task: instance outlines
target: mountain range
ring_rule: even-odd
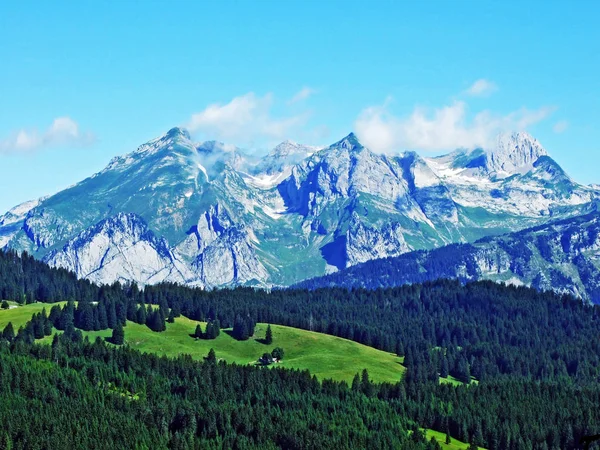
[[[400,256],[373,260],[325,276],[303,281],[296,286],[311,289],[336,286],[350,288],[359,287],[373,289],[429,281],[443,278],[460,280],[464,282],[486,279],[519,286],[526,285],[541,290],[552,290],[573,295],[600,305],[600,270],[597,265],[600,260],[600,212],[596,211],[585,215],[553,222],[517,232],[483,238],[472,243],[462,244],[453,244],[429,251],[414,251]]]
[[[502,235],[577,219],[582,227],[592,222],[600,189],[575,183],[547,153],[538,141],[526,133],[501,134],[490,148],[461,149],[439,157],[423,157],[413,151],[384,156],[367,149],[353,133],[325,148],[313,147],[285,141],[261,158],[238,147],[214,141],[194,142],[187,131],[175,127],[162,136],[145,143],[131,153],[114,158],[102,171],[56,194],[19,205],[0,217],[0,248],[24,250],[53,266],[73,270],[78,276],[99,283],[134,281],[144,285],[167,281],[208,288],[233,285],[286,286],[308,278],[330,274],[372,260],[414,253],[413,258],[435,258],[436,252],[425,252],[458,243],[471,243],[479,251],[487,245],[501,246]],[[531,263],[527,277],[512,267],[498,278],[519,278],[520,282],[552,288],[556,275],[546,271],[544,281],[534,281],[536,266]],[[592,299],[596,294],[578,284],[577,293]],[[541,264],[548,259],[538,252],[535,258]],[[448,269],[447,276],[462,276],[459,272]],[[551,267],[561,267],[562,262],[554,259]],[[469,278],[481,277],[479,272],[470,273]]]

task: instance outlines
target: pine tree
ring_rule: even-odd
[[[265,343],[268,345],[272,344],[273,340],[273,337],[271,328],[270,323],[267,327],[265,338]]]
[[[351,387],[352,391],[356,392],[360,391],[361,385],[360,377],[358,373],[354,376]]]
[[[215,338],[214,332],[213,325],[211,321],[209,321],[206,326],[206,329],[204,334],[204,338],[208,340],[211,340]]]
[[[7,301],[5,299],[3,302],[2,300],[1,308],[5,310],[9,309],[9,305]]]
[[[2,335],[3,338],[8,341],[11,342],[14,340],[15,336],[14,328],[13,327],[12,322],[9,322],[4,329]]]
[[[242,317],[238,316],[235,321],[232,332],[234,338],[241,341],[249,339],[250,333],[249,335],[248,325]]]
[[[446,431],[445,444],[447,445],[451,444],[451,438],[449,433],[447,432]]]
[[[210,363],[216,363],[217,361],[215,352],[213,348],[212,347],[209,351],[207,358],[206,356],[206,361]]]
[[[173,309],[171,309],[168,316],[167,321],[169,323],[174,323],[175,321],[175,314]]]
[[[412,442],[417,443],[426,443],[426,438],[422,431],[418,428],[414,429],[411,435],[411,438]]]
[[[436,436],[432,436],[430,440],[430,443],[429,448],[431,448],[433,450],[442,450],[442,448],[435,437]]]
[[[203,333],[200,325],[198,324],[196,327],[194,334],[194,337],[197,339],[202,339],[203,337]]]
[[[108,328],[114,328],[116,325],[118,320],[117,318],[115,302],[114,301],[110,301],[110,303],[106,305],[106,309],[107,325]]]
[[[449,374],[449,370],[448,361],[445,355],[444,354],[441,358],[440,377],[445,378],[447,378]]]
[[[470,383],[471,379],[470,368],[467,359],[462,351],[459,357],[456,364],[455,373],[455,377],[459,380],[464,383]]]
[[[372,397],[374,393],[374,389],[369,377],[367,369],[364,369],[362,373],[361,382],[361,389],[364,394],[368,397]]]
[[[118,323],[113,330],[111,340],[112,343],[116,345],[122,345],[124,342],[124,331],[122,325]]]
[[[138,324],[145,325],[147,320],[147,314],[146,310],[142,304],[138,309],[137,312],[137,320],[136,320]]]

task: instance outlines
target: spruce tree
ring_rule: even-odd
[[[147,314],[146,310],[142,304],[138,309],[137,312],[137,320],[136,320],[138,324],[145,325],[147,320]]]
[[[238,316],[235,320],[232,333],[234,338],[241,341],[248,340],[249,336],[250,336],[247,322],[242,317]]]
[[[368,397],[372,397],[374,393],[374,389],[369,377],[367,369],[364,369],[362,373],[361,382],[361,389],[364,394]]]
[[[449,370],[448,361],[445,355],[444,354],[441,358],[440,377],[445,378],[447,378],[449,374]]]
[[[352,391],[356,392],[360,391],[361,385],[360,377],[358,373],[354,376],[352,383],[352,385],[351,387]]]
[[[173,309],[171,309],[168,316],[167,321],[169,323],[174,323],[175,321],[175,314]]]
[[[3,338],[8,341],[11,342],[14,340],[15,336],[14,328],[13,327],[12,322],[9,322],[4,329],[2,335]]]
[[[273,337],[271,328],[270,323],[267,327],[265,338],[265,343],[268,345],[272,344],[273,340]]]
[[[9,309],[9,305],[7,301],[5,299],[3,302],[2,300],[1,308],[5,310]]]
[[[210,363],[216,363],[217,361],[215,352],[213,348],[211,348],[206,358],[206,361]]]
[[[197,339],[202,339],[203,337],[203,333],[200,325],[198,324],[196,327],[194,334],[194,337]]]
[[[111,342],[116,345],[122,345],[124,342],[124,331],[122,326],[119,322],[113,330],[111,338]]]
[[[211,340],[215,338],[214,332],[213,325],[211,321],[209,321],[206,326],[206,328],[204,338],[208,340]]]

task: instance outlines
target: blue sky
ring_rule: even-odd
[[[265,1],[229,2],[156,1],[70,2],[0,1],[0,210],[5,210],[20,202],[57,191],[101,169],[115,155],[122,154],[177,125],[189,126],[197,140],[215,138],[246,147],[264,149],[286,138],[311,144],[330,144],[353,130],[375,150],[391,152],[412,148],[434,153],[455,147],[485,144],[499,130],[521,128],[530,131],[574,178],[583,183],[600,182],[600,77],[600,32],[596,22],[600,9],[597,2],[474,2],[332,1],[275,2]]]

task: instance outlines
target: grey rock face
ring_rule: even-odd
[[[237,147],[213,141],[195,143],[184,129],[175,128],[126,155],[114,158],[104,170],[57,194],[19,207],[0,217],[0,247],[25,250],[55,266],[66,267],[95,282],[134,281],[144,284],[169,281],[207,287],[239,284],[282,285],[379,258],[401,255],[414,250],[431,250],[451,243],[472,242],[482,237],[514,231],[555,220],[577,216],[593,210],[598,189],[579,185],[569,178],[534,138],[522,133],[500,136],[492,149],[461,150],[438,158],[424,158],[413,152],[381,156],[364,147],[353,133],[326,148],[315,148],[286,141],[257,161]],[[506,267],[507,259],[489,257],[489,251],[459,270],[471,274],[473,263],[483,273]],[[527,263],[519,269],[519,259],[512,256],[510,270],[527,278]],[[547,272],[537,285],[553,282],[552,275]]]

